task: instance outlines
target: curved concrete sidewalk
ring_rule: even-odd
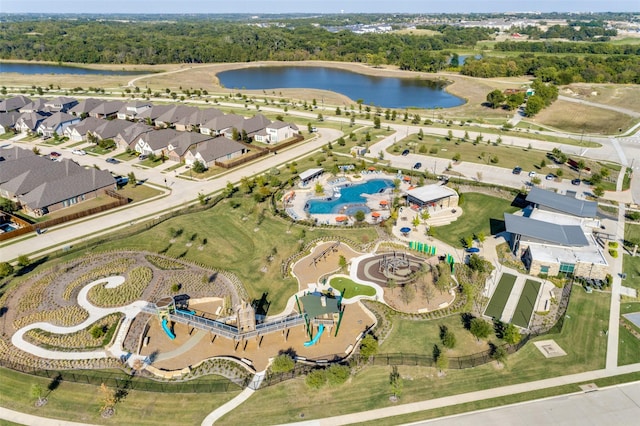
[[[107,288],[114,288],[124,283],[126,279],[122,276],[114,276],[96,280],[85,286],[78,295],[78,304],[90,314],[87,319],[81,323],[70,327],[57,326],[46,322],[40,322],[27,325],[14,333],[11,340],[13,345],[21,350],[42,358],[61,360],[71,360],[98,359],[112,357],[123,359],[127,359],[130,365],[138,358],[143,358],[134,356],[123,350],[123,342],[130,323],[141,310],[148,303],[144,301],[137,301],[123,307],[109,308],[99,308],[89,302],[87,296],[89,291],[95,286],[105,282]],[[120,326],[115,340],[112,346],[106,350],[77,352],[66,352],[47,349],[37,346],[25,340],[24,335],[29,331],[35,329],[41,329],[47,332],[59,334],[70,334],[84,329],[104,317],[115,312],[122,312],[125,316]]]

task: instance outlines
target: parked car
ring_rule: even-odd
[[[417,170],[421,168],[422,166],[423,165],[419,162],[418,162],[414,164],[413,168]]]
[[[534,177],[536,176],[536,172],[534,171],[530,171],[528,175],[530,177]]]
[[[116,178],[116,183],[118,186],[122,186],[126,185],[129,181],[129,179],[128,177],[124,177],[120,176],[121,177]]]
[[[573,179],[571,182],[572,185],[576,185],[576,186],[581,184],[581,180],[579,179]]]
[[[112,157],[108,158],[107,157],[106,162],[107,162],[111,164],[118,164],[120,161]]]
[[[547,174],[545,177],[546,180],[554,180],[556,176],[555,175],[550,173],[551,174]]]
[[[522,171],[522,168],[518,166],[517,166],[513,169],[512,173],[515,175],[519,175]]]
[[[51,152],[49,155],[50,158],[53,159],[59,158],[61,155],[60,153],[56,152]]]
[[[73,154],[78,155],[86,155],[86,152],[84,150],[78,149],[76,149],[72,151]]]
[[[409,149],[405,149],[402,153],[402,156],[406,156],[410,153]]]
[[[148,158],[148,155],[146,154],[140,154],[138,157],[139,160],[144,160]]]

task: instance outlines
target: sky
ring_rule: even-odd
[[[436,0],[238,0],[234,1],[212,0],[114,0],[98,1],[76,0],[0,0],[0,12],[7,13],[233,13],[265,14],[270,13],[447,13],[472,12],[527,12],[531,11],[552,12],[609,12],[640,11],[640,0],[538,0],[534,2],[521,0],[452,0],[448,1]]]

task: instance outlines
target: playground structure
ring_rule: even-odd
[[[188,309],[188,300],[184,300],[181,305],[177,304],[174,297],[169,296],[161,299],[154,304],[149,304],[141,309],[145,312],[157,316],[165,333],[172,341],[176,337],[168,323],[180,323],[186,325],[192,329],[196,328],[209,332],[212,343],[218,335],[232,340],[236,343],[236,347],[243,341],[256,336],[259,342],[262,335],[281,331],[286,332],[289,328],[304,324],[303,315],[291,315],[272,321],[257,322],[257,318],[254,310],[249,303],[243,302],[235,308],[236,316],[221,318],[215,320],[206,317],[208,313]]]
[[[341,243],[340,241],[336,241],[317,255],[313,257],[309,265],[313,265],[315,268],[319,261],[323,260],[330,254],[338,251],[338,249]]]
[[[304,343],[305,347],[314,346],[318,341],[327,327],[329,335],[335,325],[335,332],[334,337],[337,337],[344,311],[344,307],[341,302],[342,297],[324,293],[316,292],[312,292],[304,295],[299,298],[296,295],[296,301],[299,311],[303,313],[307,332],[310,340]],[[317,333],[313,336],[313,325],[317,326]]]

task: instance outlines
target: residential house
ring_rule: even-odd
[[[280,121],[275,121],[266,126],[264,129],[256,133],[253,137],[255,141],[270,144],[275,144],[291,138],[299,134],[299,129],[294,123],[287,123]]]
[[[30,98],[22,95],[19,95],[14,97],[6,99],[0,102],[0,112],[7,112],[16,111],[32,102]]]
[[[11,161],[20,158],[35,156],[36,154],[31,150],[27,149],[23,149],[17,146],[12,146],[8,148],[0,149],[0,162],[7,161]],[[7,164],[6,162],[2,164]]]
[[[43,121],[50,116],[50,114],[38,111],[36,112],[32,112],[22,113],[16,122],[15,127],[16,130],[23,133],[30,132],[36,132],[38,128]]]
[[[51,137],[56,134],[62,136],[65,128],[76,123],[80,122],[80,118],[63,112],[57,112],[48,117],[40,123],[37,129],[37,132],[44,137]]]
[[[168,158],[173,161],[180,162],[184,161],[187,150],[197,150],[201,144],[213,139],[209,136],[192,132],[181,132],[179,135],[170,141],[167,147],[168,153]]]
[[[89,112],[89,116],[97,118],[108,119],[116,117],[119,110],[126,104],[122,101],[117,100],[115,101],[106,101],[97,106]]]
[[[136,122],[122,130],[114,139],[114,140],[119,148],[127,149],[128,148],[134,150],[136,141],[142,134],[150,132],[154,130],[153,127],[145,124]]]
[[[72,108],[78,104],[78,101],[74,98],[61,96],[45,102],[44,106],[48,111],[53,113],[56,112],[68,112]]]
[[[252,139],[255,134],[266,128],[272,122],[262,114],[257,114],[249,119],[245,119],[239,123],[231,128],[226,129],[223,134],[228,138],[233,138],[233,134],[234,128],[238,133],[238,135],[246,135],[246,139]]]
[[[68,111],[71,114],[83,118],[89,117],[89,113],[100,105],[105,102],[104,100],[92,98],[89,98],[78,101],[80,102]]]
[[[117,118],[123,120],[135,120],[138,115],[144,111],[151,108],[152,106],[151,102],[147,101],[139,100],[128,102],[117,112]]]
[[[197,161],[203,164],[207,167],[211,167],[217,162],[224,162],[239,157],[248,151],[245,145],[222,136],[212,139],[208,140],[200,144],[194,150],[188,149],[184,156],[185,164],[193,164]]]
[[[136,119],[138,121],[145,121],[149,125],[153,124],[156,119],[168,111],[173,108],[173,105],[153,105],[152,107],[137,114]]]
[[[22,113],[28,113],[41,112],[49,114],[52,112],[44,105],[47,103],[47,99],[39,98],[27,104],[18,110]]]
[[[166,128],[175,126],[176,130],[184,131],[189,129],[190,123],[186,119],[198,111],[199,108],[182,105],[176,105],[155,119],[155,126],[161,128]],[[186,123],[184,124],[177,124],[179,123]]]
[[[200,128],[200,133],[207,135],[215,136],[219,136],[225,133],[228,129],[232,129],[234,127],[239,127],[244,120],[243,116],[232,114],[228,114],[216,117],[204,124]]]
[[[71,160],[65,159],[60,162],[52,161],[46,158],[34,154],[29,150],[18,148],[13,148],[2,151],[4,160],[0,169],[0,196],[15,201],[29,214],[39,216],[96,196],[108,189],[114,188],[115,180],[107,170],[86,169]]]
[[[115,119],[113,120],[103,120],[103,124],[102,124],[94,130],[90,131],[90,134],[96,139],[100,141],[102,140],[111,139],[115,140],[116,137],[122,132],[135,124],[131,122],[124,120]]]
[[[88,134],[95,131],[99,127],[107,122],[105,120],[92,117],[88,117],[76,124],[67,127],[64,131],[64,136],[68,137],[70,141],[79,142],[88,140]]]
[[[3,134],[13,130],[15,127],[16,123],[19,118],[21,114],[16,110],[9,112],[0,112],[0,134]]]
[[[179,136],[182,133],[172,129],[160,129],[140,135],[137,139],[134,146],[134,150],[142,154],[148,155],[152,153],[157,156],[168,153],[168,146],[172,140]]]

